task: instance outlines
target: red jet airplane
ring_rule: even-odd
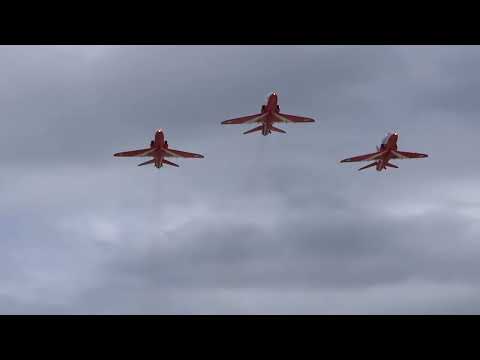
[[[165,159],[167,157],[192,158],[204,158],[203,155],[181,151],[169,148],[168,143],[165,139],[164,133],[162,129],[160,129],[155,132],[155,139],[151,141],[150,148],[117,153],[113,156],[120,157],[142,157],[151,156],[153,159],[140,164],[137,166],[141,166],[149,164],[154,164],[156,168],[159,168],[166,164],[177,167],[180,166]]]
[[[262,105],[261,109],[261,113],[249,116],[242,117],[224,121],[221,124],[255,124],[261,123],[261,125],[245,132],[242,134],[247,134],[259,131],[265,136],[274,131],[282,133],[286,133],[284,130],[274,127],[272,123],[298,123],[315,122],[315,120],[310,118],[291,115],[280,113],[280,108],[278,104],[278,95],[275,93],[271,93],[268,98],[266,105]]]
[[[377,146],[377,152],[345,159],[340,161],[341,163],[348,162],[375,161],[372,163],[359,169],[359,171],[371,167],[376,166],[376,170],[379,171],[386,170],[387,167],[394,168],[399,168],[395,165],[390,163],[389,161],[395,159],[403,159],[424,158],[429,156],[427,154],[399,151],[397,149],[397,141],[399,136],[398,133],[388,133],[381,143],[380,147]]]

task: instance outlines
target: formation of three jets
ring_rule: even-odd
[[[243,133],[248,134],[255,132],[260,132],[265,136],[274,132],[286,133],[285,131],[274,126],[273,123],[301,123],[316,122],[311,118],[285,114],[280,112],[280,108],[278,104],[278,94],[272,93],[268,98],[267,103],[262,105],[260,113],[253,115],[223,121],[222,124],[261,124],[258,126]],[[375,166],[377,171],[387,170],[387,167],[394,168],[399,168],[389,160],[398,159],[424,158],[429,156],[425,154],[400,151],[397,149],[398,133],[388,133],[375,153],[358,156],[342,160],[341,162],[352,162],[371,161],[373,162],[359,169],[362,170]],[[167,157],[190,158],[203,158],[203,155],[171,149],[168,145],[163,130],[156,130],[155,137],[150,144],[150,148],[136,150],[117,153],[113,156],[122,157],[154,157],[150,160],[142,163],[137,166],[152,164],[159,168],[166,164],[178,167],[178,165],[166,159]]]

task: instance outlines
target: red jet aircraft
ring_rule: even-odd
[[[120,157],[142,157],[151,156],[153,159],[140,164],[137,166],[141,166],[149,164],[154,164],[156,168],[159,168],[166,164],[177,167],[180,166],[165,159],[167,157],[192,158],[204,158],[203,155],[181,151],[169,148],[168,143],[165,139],[164,133],[162,129],[160,129],[155,132],[155,139],[151,141],[150,148],[117,153],[113,156]]]
[[[423,158],[428,157],[428,155],[419,153],[407,152],[397,150],[397,141],[399,136],[398,133],[388,133],[381,143],[380,147],[377,146],[377,152],[341,160],[340,163],[348,162],[375,161],[372,163],[359,169],[359,171],[371,167],[376,166],[376,170],[379,171],[385,170],[389,167],[394,168],[399,168],[388,161],[395,159],[404,159]]]
[[[256,124],[261,123],[261,125],[245,132],[242,134],[247,134],[259,131],[265,136],[274,131],[282,133],[286,133],[284,130],[274,127],[272,123],[298,123],[315,122],[315,120],[310,118],[291,115],[280,113],[280,108],[278,104],[278,95],[275,93],[271,93],[268,98],[266,105],[262,105],[261,109],[261,113],[249,116],[242,117],[224,121],[221,124]]]

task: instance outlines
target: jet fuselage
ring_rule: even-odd
[[[379,171],[386,170],[386,167],[393,155],[392,150],[394,151],[397,150],[398,133],[391,133],[387,135],[378,149],[378,151],[385,151],[385,153],[377,162],[376,166],[376,170]]]
[[[150,155],[155,159],[154,164],[156,168],[161,168],[163,165],[164,157],[165,155],[164,148],[168,148],[168,144],[165,140],[165,136],[163,131],[164,130],[160,129],[155,132],[155,137],[153,141],[151,142],[151,146],[152,148],[156,148],[156,151]]]
[[[263,123],[262,131],[262,135],[267,136],[265,135],[271,134],[272,128],[274,121],[274,113],[279,113],[280,111],[278,104],[278,95],[275,93],[273,93],[268,97],[266,105],[262,105],[261,114],[267,114],[262,123]]]

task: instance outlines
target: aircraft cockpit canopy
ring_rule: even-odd
[[[392,134],[393,133],[387,133],[383,140],[382,139],[382,144],[385,145],[388,141],[390,137]]]
[[[270,97],[270,96],[275,95],[279,96],[278,95],[278,93],[276,92],[270,92],[267,96],[267,102],[268,100]]]

